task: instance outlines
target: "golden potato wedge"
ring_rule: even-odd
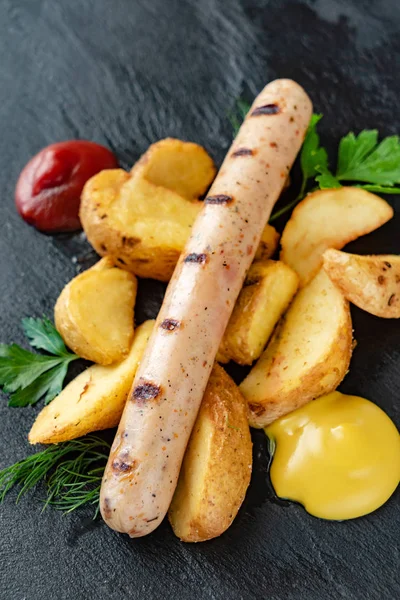
[[[174,532],[182,541],[189,542],[205,541],[221,535],[232,523],[242,503],[251,478],[252,458],[252,445],[247,418],[247,410],[246,403],[234,382],[220,366],[216,364],[212,372],[184,458],[177,486],[168,514]]]
[[[104,258],[91,268],[77,276],[65,286],[58,299],[55,306],[55,326],[66,344],[77,354],[83,358],[104,365],[120,362],[129,352],[132,342],[134,330],[134,307],[137,289],[137,281],[134,275],[115,267],[110,258]]]
[[[289,305],[297,290],[298,284],[298,276],[292,269],[280,261],[267,260],[254,262],[249,271],[235,306],[220,346],[217,356],[217,360],[224,363],[232,360],[240,364],[249,365],[260,356],[276,324]]]
[[[282,319],[264,352],[249,374],[239,387],[249,404],[249,420],[251,426],[261,428],[310,401],[336,389],[348,370],[352,351],[352,326],[349,305],[341,293],[330,280],[322,268],[314,279],[298,293],[286,314]]]
[[[189,201],[175,192],[156,185],[141,177],[139,172],[130,174],[122,170],[106,170],[96,175],[87,182],[82,193],[80,212],[81,222],[89,241],[99,255],[111,257],[117,265],[141,277],[169,281],[179,256],[190,233],[192,225],[202,206],[201,201],[193,202]]]
[[[151,145],[134,167],[135,173],[140,170],[142,176],[154,185],[166,188],[175,192],[185,198],[191,200],[197,199],[205,193],[215,176],[216,170],[213,160],[201,145],[172,138],[165,138]]]
[[[167,160],[166,140],[152,146],[129,173],[120,169],[103,171],[91,178],[86,184],[82,193],[80,213],[81,222],[89,241],[100,256],[110,256],[117,265],[141,277],[168,281],[189,235],[193,224],[203,205],[201,201],[193,199],[194,193],[202,193],[209,185],[214,175],[211,159],[201,147],[177,140],[169,140],[170,155]],[[269,258],[275,250],[280,237],[272,226],[267,225],[257,252],[257,258]],[[192,147],[197,147],[203,158],[196,163]],[[179,152],[170,148],[172,142],[179,143]]]
[[[332,248],[341,249],[349,242],[378,228],[392,218],[393,210],[389,204],[378,196],[356,187],[344,187],[337,189],[321,190],[310,194],[296,206],[283,232],[281,239],[282,250],[279,258],[295,270],[300,278],[300,285],[304,286],[318,271],[322,265],[322,256],[325,250]]]
[[[147,321],[137,328],[129,354],[120,364],[108,366],[92,365],[68,384],[57,397],[40,412],[30,431],[28,438],[31,444],[41,443],[46,444],[56,443],[77,438],[91,432],[111,428],[118,425],[132,383],[146,345],[154,325],[154,321]]]
[[[331,249],[324,252],[323,257],[323,267],[330,278],[343,294],[346,299],[360,308],[376,316],[384,318],[400,318],[400,256],[394,255],[376,255],[362,256]]]
[[[272,225],[267,224],[263,231],[261,239],[255,255],[255,261],[267,260],[273,256],[278,246],[280,235]]]

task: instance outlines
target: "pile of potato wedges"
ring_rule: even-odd
[[[378,317],[400,318],[400,256],[357,256],[340,251],[345,244],[381,226],[394,215],[389,204],[375,195],[353,186],[311,193],[297,205],[282,234],[280,260],[270,260],[278,249],[279,235],[270,224],[265,227],[257,253],[236,303],[218,353],[216,362],[188,445],[169,516],[175,534],[185,541],[202,541],[221,535],[235,518],[251,480],[252,448],[249,426],[260,428],[314,399],[335,390],[349,369],[353,345],[349,301]],[[80,218],[88,240],[102,258],[94,267],[76,276],[62,291],[55,307],[55,324],[64,341],[76,354],[94,363],[66,386],[57,398],[40,412],[28,436],[31,443],[49,444],[69,440],[91,432],[117,426],[154,322],[150,320],[134,328],[134,315],[138,276],[169,281],[202,203],[201,199],[217,173],[212,159],[203,148],[195,144],[167,138],[152,145],[129,173],[120,169],[102,171],[87,182],[82,197]],[[219,364],[231,361],[253,367],[238,387]]]

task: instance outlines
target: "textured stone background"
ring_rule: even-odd
[[[308,89],[317,110],[325,114],[321,129],[325,142],[332,150],[345,132],[375,126],[385,135],[400,131],[400,112],[398,70],[400,55],[400,4],[394,0],[66,0],[0,0],[0,184],[2,207],[0,242],[0,320],[1,342],[22,341],[19,325],[21,316],[50,314],[60,289],[76,273],[75,255],[86,264],[91,258],[81,237],[45,237],[27,226],[18,218],[13,205],[13,190],[19,171],[32,154],[53,141],[79,137],[98,141],[114,149],[124,167],[129,167],[149,144],[167,134],[203,143],[219,162],[230,143],[231,130],[227,115],[239,95],[251,99],[264,83],[278,76],[293,77]],[[261,433],[254,436],[255,463],[253,480],[243,509],[231,529],[218,540],[194,546],[179,543],[165,521],[151,537],[133,541],[112,532],[83,511],[64,517],[50,510],[41,515],[39,502],[29,496],[16,507],[12,496],[0,507],[0,598],[6,600],[123,600],[132,598],[313,600],[360,599],[387,600],[399,597],[399,492],[375,515],[345,523],[324,522],[310,517],[300,506],[276,502],[267,481],[265,439]],[[354,309],[354,327],[358,343],[350,372],[341,389],[374,399],[400,425],[399,322],[379,320]],[[3,399],[0,408],[0,467],[5,466],[30,453],[25,437],[38,408],[8,409]],[[392,198],[397,217],[379,231],[350,246],[360,252],[399,252],[400,199]],[[162,285],[141,283],[140,317],[155,314],[162,294]]]

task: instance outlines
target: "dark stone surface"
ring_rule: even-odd
[[[267,81],[279,76],[293,77],[308,89],[317,110],[326,114],[320,129],[331,150],[347,130],[377,127],[383,135],[400,131],[400,114],[398,71],[400,56],[400,4],[395,0],[133,0],[0,0],[0,184],[2,203],[0,254],[1,342],[22,341],[19,323],[21,316],[49,314],[63,285],[75,274],[77,266],[85,267],[94,259],[82,238],[47,237],[26,226],[14,212],[13,190],[19,171],[32,154],[51,142],[78,137],[105,143],[117,153],[123,166],[128,168],[152,141],[170,135],[203,143],[220,162],[232,136],[227,114],[239,95],[251,98]],[[0,509],[1,600],[120,600],[133,598],[314,600],[359,599],[388,600],[400,597],[399,564],[400,509],[398,491],[383,508],[368,517],[344,523],[326,522],[311,518],[300,506],[275,501],[267,479],[266,439],[260,431],[254,437],[255,462],[253,479],[243,510],[229,531],[216,541],[186,546],[176,539],[165,521],[151,537],[132,541],[107,529],[100,521],[93,524],[85,510],[65,517],[49,509],[43,515],[34,497],[24,498],[17,507],[10,496]],[[379,320],[354,309],[354,327],[358,345],[342,390],[367,396],[381,406],[400,424],[399,322]],[[31,453],[25,438],[38,408],[8,409],[3,399],[0,408],[1,467]],[[391,198],[397,217],[377,232],[354,243],[350,248],[362,252],[399,252],[400,199]],[[160,284],[141,283],[140,318],[154,314],[163,292]]]

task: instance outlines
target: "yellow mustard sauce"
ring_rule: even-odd
[[[270,471],[271,481],[277,496],[301,503],[310,514],[323,519],[342,520],[354,518],[370,513],[384,504],[396,489],[400,479],[400,434],[391,419],[377,406],[364,398],[334,392],[312,402],[288,415],[279,419],[265,429],[274,450]]]

